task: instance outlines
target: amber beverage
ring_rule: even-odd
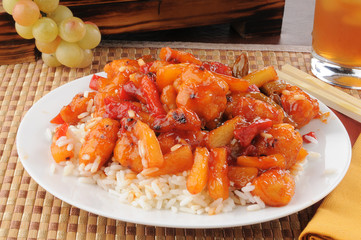
[[[316,0],[313,31],[312,35],[313,39],[312,46],[313,50],[312,55],[313,57],[311,61],[312,71],[316,76],[323,80],[333,84],[350,88],[356,88],[361,89],[361,0]]]

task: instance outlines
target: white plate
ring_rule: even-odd
[[[322,157],[313,161],[309,160],[297,183],[295,196],[287,206],[276,208],[268,207],[258,211],[247,211],[245,207],[238,206],[234,211],[211,216],[207,215],[195,215],[184,213],[176,213],[166,210],[155,210],[147,211],[120,203],[114,196],[97,186],[81,183],[74,177],[63,177],[61,171],[57,171],[53,175],[50,170],[53,162],[50,152],[50,143],[46,136],[46,129],[51,126],[49,122],[60,110],[63,105],[67,105],[75,94],[88,90],[88,86],[91,76],[87,76],[64,85],[52,91],[35,103],[25,116],[20,125],[17,136],[17,147],[19,156],[25,169],[37,183],[52,194],[62,200],[81,209],[103,216],[124,221],[155,226],[187,228],[212,228],[240,226],[264,222],[283,217],[304,209],[320,200],[333,190],[343,178],[349,166],[351,157],[351,144],[347,133],[341,122],[324,104],[320,103],[320,107],[323,112],[330,111],[331,114],[326,124],[316,119],[302,129],[301,134],[315,131],[319,144],[304,144],[307,150],[320,153]]]

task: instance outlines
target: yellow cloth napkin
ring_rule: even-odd
[[[349,169],[341,183],[326,197],[311,220],[301,234],[299,238],[300,240],[311,239],[342,239],[349,240],[361,239],[361,134],[353,146],[351,163]]]

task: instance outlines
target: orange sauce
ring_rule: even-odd
[[[326,123],[327,123],[328,119],[330,115],[330,112],[321,113],[321,111],[315,118],[321,119],[320,120],[321,122]]]

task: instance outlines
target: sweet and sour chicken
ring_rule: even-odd
[[[89,86],[93,91],[86,94],[78,94],[68,105],[63,107],[58,115],[51,122],[59,125],[53,138],[51,152],[56,162],[69,161],[77,158],[80,164],[93,164],[90,170],[94,172],[99,170],[110,161],[115,161],[137,173],[151,177],[188,171],[187,189],[190,193],[196,194],[206,190],[213,199],[229,198],[230,185],[239,189],[250,183],[255,186],[253,194],[259,196],[268,206],[282,206],[288,204],[296,190],[294,180],[289,170],[307,154],[302,146],[303,142],[298,129],[319,115],[318,102],[298,88],[280,81],[273,67],[268,67],[248,74],[248,69],[236,69],[237,77],[232,76],[232,69],[226,65],[216,62],[202,62],[192,54],[167,48],[161,48],[158,61],[151,56],[144,56],[136,60],[126,59],[112,61],[104,67],[107,77],[94,75],[91,80]],[[69,126],[79,124],[79,115],[87,111],[91,117],[91,125],[88,129],[79,151],[63,147],[59,142],[69,134]]]

